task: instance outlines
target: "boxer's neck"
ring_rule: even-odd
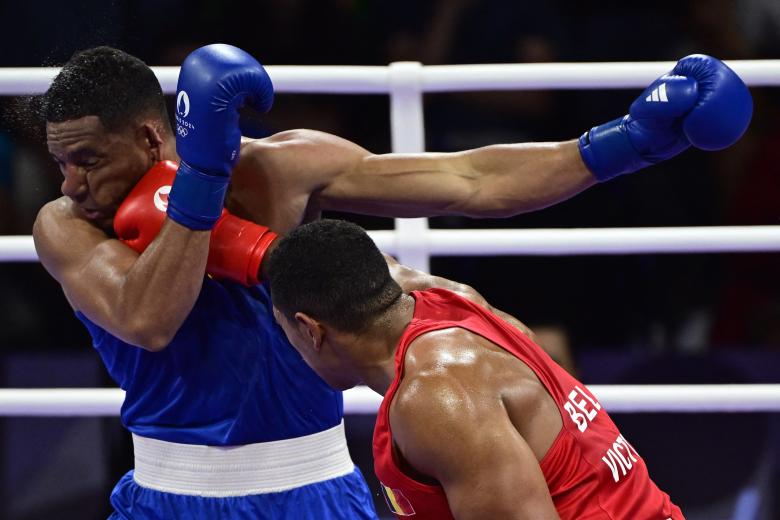
[[[395,376],[395,353],[402,335],[414,316],[415,300],[407,294],[402,294],[397,301],[384,312],[362,333],[353,337],[349,344],[344,346],[344,351],[348,353],[355,371],[362,382],[377,392],[384,395]]]

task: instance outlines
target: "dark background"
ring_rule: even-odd
[[[724,0],[628,2],[531,2],[500,0],[377,1],[359,0],[270,0],[252,2],[159,0],[130,2],[87,0],[76,2],[0,2],[0,66],[59,65],[76,50],[104,43],[119,47],[154,65],[179,65],[188,52],[201,45],[218,41],[241,46],[267,65],[381,65],[406,59],[438,64],[556,61],[618,61],[673,60],[697,51],[726,59],[780,58],[780,4],[775,0]],[[550,344],[572,352],[571,368],[587,383],[671,383],[780,382],[780,283],[777,254],[734,254],[730,255],[662,255],[537,258],[511,257],[433,258],[432,272],[474,285],[496,306],[551,334]],[[504,220],[432,219],[432,227],[475,228],[755,225],[778,224],[780,140],[780,88],[754,88],[754,123],[740,142],[724,152],[706,153],[693,150],[639,174],[619,178],[548,210]],[[780,518],[772,499],[778,488],[778,423],[774,415],[641,415],[616,415],[623,432],[647,460],[654,478],[683,508],[689,518]],[[131,449],[117,419],[5,419],[0,419],[0,518],[105,518],[111,486],[132,464]],[[76,320],[56,284],[38,264],[0,264],[0,385],[7,387],[112,386],[91,346],[86,330]],[[637,90],[439,94],[425,96],[427,150],[450,151],[501,142],[566,140],[626,112]],[[58,196],[60,178],[35,124],[12,117],[17,99],[0,97],[0,235],[28,235],[40,205]],[[269,133],[301,126],[336,133],[378,153],[390,151],[388,97],[279,95],[271,113],[262,121]],[[372,484],[369,447],[372,417],[347,417],[353,452]],[[391,228],[390,219],[349,217],[371,229]]]

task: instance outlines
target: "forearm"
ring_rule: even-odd
[[[506,217],[543,208],[568,199],[598,182],[583,163],[576,140],[562,143],[539,143],[496,145],[464,152],[475,180],[461,210],[463,214],[474,217]]]
[[[114,310],[120,324],[125,324],[133,342],[152,351],[164,348],[171,340],[192,309],[201,290],[208,254],[210,231],[194,231],[167,219],[158,236],[138,258],[124,275]]]
[[[394,217],[424,217],[448,215],[460,215],[478,218],[510,216],[542,208],[572,197],[597,182],[582,162],[576,141],[560,143],[537,143],[496,145],[455,153],[396,154],[379,155],[354,154],[354,163],[325,186],[318,196],[323,209],[327,209]]]

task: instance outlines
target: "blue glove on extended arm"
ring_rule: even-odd
[[[659,77],[633,102],[627,115],[591,129],[579,139],[579,148],[583,160],[598,181],[605,181],[619,175],[632,172],[675,156],[692,145],[703,150],[719,150],[734,144],[745,132],[752,116],[752,99],[744,82],[720,60],[706,55],[692,55],[681,59],[670,73]]]
[[[176,138],[177,152],[181,160],[168,201],[167,215],[173,220],[189,228],[199,230],[211,229],[220,217],[232,169],[238,159],[241,136],[239,128],[239,108],[246,102],[261,112],[268,112],[273,100],[273,85],[263,66],[243,50],[224,44],[214,44],[199,48],[191,53],[182,64],[177,86],[176,113]]]

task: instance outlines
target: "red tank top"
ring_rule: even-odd
[[[436,330],[458,327],[480,335],[517,357],[533,371],[555,401],[561,414],[563,426],[554,442],[539,464],[561,520],[684,520],[681,510],[650,479],[645,463],[634,448],[620,433],[606,412],[588,390],[559,366],[539,347],[517,329],[482,307],[449,291],[433,289],[412,294],[416,301],[413,319],[400,339],[395,358],[396,375],[385,396],[378,412],[373,441],[375,472],[382,485],[388,505],[395,515],[440,520],[453,518],[442,487],[418,482],[403,472],[394,457],[392,434],[389,421],[389,408],[403,375],[404,359],[410,343],[420,335]]]

